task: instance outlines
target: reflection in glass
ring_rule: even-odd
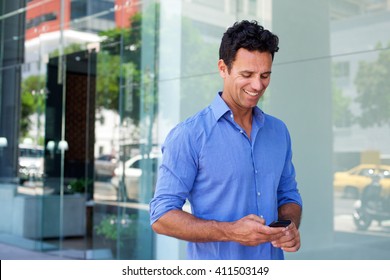
[[[1,237],[16,240],[27,247],[50,252],[71,254],[70,258],[121,259],[150,259],[156,257],[153,253],[153,236],[149,225],[148,202],[153,194],[155,178],[161,154],[160,146],[170,128],[207,105],[221,87],[217,66],[219,41],[227,26],[238,19],[256,19],[281,33],[281,49],[275,61],[273,72],[274,79],[261,107],[267,112],[273,110],[290,123],[295,138],[297,166],[303,193],[307,198],[307,222],[317,211],[317,193],[324,190],[324,204],[333,206],[334,216],[329,223],[321,223],[322,229],[332,232],[322,244],[349,246],[353,249],[345,258],[389,258],[381,251],[368,252],[370,240],[377,242],[389,240],[390,232],[388,191],[390,187],[390,101],[389,97],[390,79],[390,26],[388,1],[325,1],[299,2],[261,0],[195,1],[154,1],[104,0],[90,1],[52,0],[6,1],[0,8],[0,95],[1,134],[0,209],[6,218],[1,218],[0,229]],[[323,145],[333,145],[333,165],[327,163],[328,154],[320,153],[314,166],[309,158]],[[320,118],[332,114],[332,138],[321,134],[329,129]],[[302,34],[316,37],[320,41],[316,48],[297,37]],[[318,143],[307,137],[307,128],[319,129]],[[306,241],[311,238],[313,228],[305,227],[305,214],[301,232]],[[321,103],[332,97],[332,113]],[[314,257],[328,256],[316,245]],[[288,4],[299,7],[292,16]],[[61,141],[68,142],[68,150],[61,149]],[[333,179],[325,170],[332,169]],[[376,212],[375,216],[367,217],[368,212]],[[16,110],[20,98],[20,115]],[[314,90],[305,91],[313,84]],[[326,52],[330,40],[330,53]],[[13,120],[18,114],[20,121]],[[328,62],[331,70],[324,66]],[[279,18],[285,12],[288,16]]]
[[[387,1],[357,1],[353,2],[341,1],[330,1],[331,19],[331,35],[333,74],[332,84],[333,88],[334,174],[334,181],[335,231],[343,233],[354,233],[359,232],[367,241],[371,237],[380,235],[389,239],[390,218],[388,206],[390,185],[386,177],[390,168],[388,159],[390,152],[390,146],[386,143],[390,142],[389,124],[390,118],[388,92],[384,89],[390,87],[389,76],[390,54],[388,47],[390,43],[390,35],[386,30],[390,25],[388,17],[389,11]],[[357,34],[365,34],[366,30],[370,30],[370,36],[361,36]],[[368,253],[366,258],[376,258]]]

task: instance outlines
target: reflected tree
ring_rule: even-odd
[[[193,25],[193,21],[183,17],[182,38],[182,72],[182,84],[180,96],[181,96],[181,107],[182,117],[188,117],[208,104],[214,97],[219,89],[221,91],[222,80],[219,76],[217,66],[218,58],[219,38],[214,41],[210,39],[206,41],[204,33],[203,35],[200,30]]]
[[[333,111],[332,109],[333,125],[336,127],[349,127],[353,122],[353,115],[350,110],[349,108],[352,101],[352,99],[344,95],[342,90],[333,84],[332,93]]]
[[[138,13],[131,17],[131,24],[130,28],[116,28],[98,33],[105,39],[101,43],[101,50],[98,57],[97,73],[98,77],[97,82],[97,107],[116,111],[118,112],[122,110],[126,116],[132,119],[135,124],[139,122],[139,107],[130,105],[139,103],[140,89],[139,91],[140,77],[141,27],[141,15]],[[119,100],[120,89],[121,83],[125,90],[125,97],[122,103]],[[122,104],[122,108],[118,106]]]
[[[390,121],[390,60],[390,42],[387,48],[382,48],[381,44],[377,44],[378,56],[376,60],[371,62],[363,61],[360,62],[355,81],[357,92],[357,96],[355,100],[361,106],[361,114],[355,118],[359,125],[363,127],[389,125]]]
[[[31,129],[32,124],[31,117],[34,113],[37,113],[37,128],[39,133],[40,127],[40,114],[44,112],[45,100],[46,96],[45,83],[45,77],[38,75],[34,75],[28,77],[24,79],[22,83],[21,104],[21,110],[20,133],[21,137],[28,137]],[[43,144],[43,139],[35,139],[39,144]]]

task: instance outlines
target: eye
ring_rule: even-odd
[[[251,73],[249,72],[243,72],[241,73],[242,77],[247,78],[251,77]]]
[[[261,74],[260,77],[262,79],[268,79],[269,78],[271,73],[263,73],[265,74]]]

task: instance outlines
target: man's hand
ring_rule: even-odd
[[[219,222],[211,220],[203,220],[195,217],[191,214],[180,210],[171,210],[164,215],[156,222],[152,226],[156,233],[162,234],[192,242],[215,242],[234,241],[246,246],[256,246],[268,242],[272,242],[273,246],[279,247],[285,251],[291,252],[299,250],[300,245],[300,240],[299,233],[294,221],[286,228],[280,227],[270,227],[265,224],[265,220],[257,215],[251,214],[233,222]]]
[[[256,246],[263,243],[270,242],[275,240],[279,240],[285,236],[285,228],[272,228],[265,225],[265,220],[259,216],[251,214],[240,219],[232,223],[229,229],[231,240],[239,243],[246,246]]]
[[[301,245],[300,234],[298,229],[301,221],[302,209],[300,205],[293,203],[288,203],[281,206],[278,210],[278,215],[279,219],[288,219],[293,221],[289,226],[284,229],[284,234],[282,237],[275,239],[272,243],[272,245],[281,249],[287,252],[294,252],[298,251]]]
[[[284,228],[283,233],[283,235],[279,237],[279,238],[272,241],[272,246],[280,248],[284,251],[289,252],[295,252],[299,250],[301,244],[300,241],[300,234],[294,222],[292,222],[288,227]]]

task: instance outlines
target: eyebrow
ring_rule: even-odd
[[[250,74],[255,73],[255,71],[247,70],[243,70],[238,72],[241,74],[242,73],[252,73]],[[260,75],[269,74],[273,73],[271,72],[273,71],[268,71],[260,73]]]

